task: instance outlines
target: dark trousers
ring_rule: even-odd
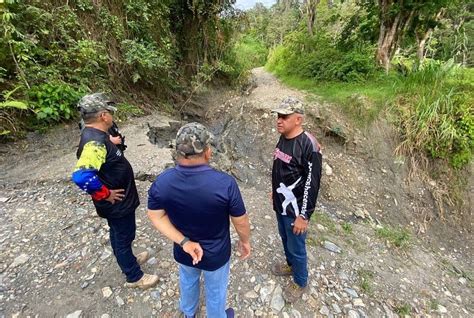
[[[306,233],[298,235],[293,234],[293,224],[295,220],[294,218],[287,216],[283,216],[276,212],[279,232],[282,241],[287,263],[287,264],[292,267],[294,282],[301,287],[306,287],[308,278],[307,261],[307,257],[305,241],[306,239]]]
[[[127,282],[136,282],[144,275],[132,251],[132,243],[135,238],[136,227],[135,218],[135,212],[120,218],[107,218],[107,221],[110,228],[110,240],[112,248],[118,264],[125,275]]]

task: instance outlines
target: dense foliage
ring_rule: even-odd
[[[314,92],[343,105],[347,113],[361,117],[359,101],[368,98],[378,104],[375,110],[386,108],[393,110],[402,141],[397,149],[399,154],[413,157],[421,154],[433,158],[445,159],[455,168],[463,167],[472,160],[474,148],[474,95],[474,82],[472,78],[474,25],[474,7],[466,1],[425,1],[419,0],[403,1],[301,1],[279,0],[276,5],[269,9],[259,5],[247,13],[241,42],[237,48],[249,60],[254,56],[261,56],[264,46],[268,53],[266,68],[299,87],[312,87]],[[371,119],[375,118],[373,109],[364,115]],[[252,46],[244,45],[249,37],[253,40]]]
[[[290,78],[294,81],[311,81],[313,87],[319,85],[321,94],[342,104],[347,112],[363,117],[358,103],[365,98],[373,99],[377,111],[392,105],[402,140],[398,149],[400,154],[413,156],[420,154],[449,161],[453,167],[459,168],[471,161],[473,150],[473,66],[474,7],[466,0],[355,1],[317,0],[279,0],[271,9],[258,4],[250,11],[243,13],[232,9],[233,0],[116,0],[104,1],[82,0],[68,1],[9,0],[0,2],[0,135],[10,135],[22,128],[38,127],[69,119],[75,115],[74,105],[83,93],[97,90],[111,91],[129,106],[137,100],[150,108],[168,105],[180,105],[184,95],[192,94],[204,83],[217,78],[240,80],[247,69],[262,65],[283,78]],[[376,117],[375,110],[365,113],[372,119]]]
[[[84,0],[66,1],[9,0],[0,2],[0,92],[0,134],[8,134],[15,131],[22,122],[28,127],[48,125],[52,122],[66,120],[75,115],[74,106],[82,94],[92,91],[111,91],[123,101],[141,100],[150,106],[179,102],[195,81],[210,80],[218,76],[227,78],[239,76],[231,58],[226,55],[232,34],[231,19],[234,13],[231,8],[232,0],[196,1],[178,0],[123,0],[101,1]],[[25,107],[17,108],[18,103]]]

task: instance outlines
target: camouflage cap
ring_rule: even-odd
[[[272,113],[276,113],[284,115],[289,115],[295,113],[304,114],[304,106],[302,102],[298,99],[293,97],[285,97],[281,103],[278,108],[272,109]]]
[[[191,155],[200,154],[204,151],[207,146],[209,146],[212,140],[213,136],[207,129],[205,126],[196,122],[192,122],[185,125],[180,128],[177,133],[176,142],[176,151],[183,156],[187,156]]]
[[[79,102],[78,101],[77,107],[81,114],[82,115],[96,113],[102,110],[108,110],[106,111],[116,112],[118,108],[114,107],[115,103],[108,96],[103,93],[96,93],[83,96]]]

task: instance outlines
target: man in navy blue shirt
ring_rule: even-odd
[[[239,236],[238,249],[243,260],[250,256],[250,229],[248,216],[236,181],[230,175],[215,170],[208,165],[212,152],[210,145],[212,136],[204,126],[198,123],[189,123],[179,129],[176,140],[177,166],[167,170],[160,174],[150,188],[148,202],[148,215],[154,226],[163,234],[174,242],[174,258],[179,263],[180,283],[180,308],[186,317],[195,317],[199,305],[200,275],[204,274],[207,317],[218,318],[233,317],[235,311],[231,308],[225,309],[230,266],[231,246],[229,226],[231,220]]]

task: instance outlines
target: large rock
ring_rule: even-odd
[[[277,313],[281,311],[285,305],[285,302],[283,298],[283,294],[282,289],[279,284],[278,284],[274,290],[273,295],[271,299],[270,306],[273,310],[277,312]]]
[[[260,290],[260,298],[263,304],[270,300],[270,295],[271,295],[275,287],[274,283],[272,282],[268,282],[270,283],[266,283]]]
[[[341,253],[342,251],[340,247],[339,247],[335,244],[329,241],[324,241],[323,245],[325,249],[326,249],[332,252],[337,253]]]

